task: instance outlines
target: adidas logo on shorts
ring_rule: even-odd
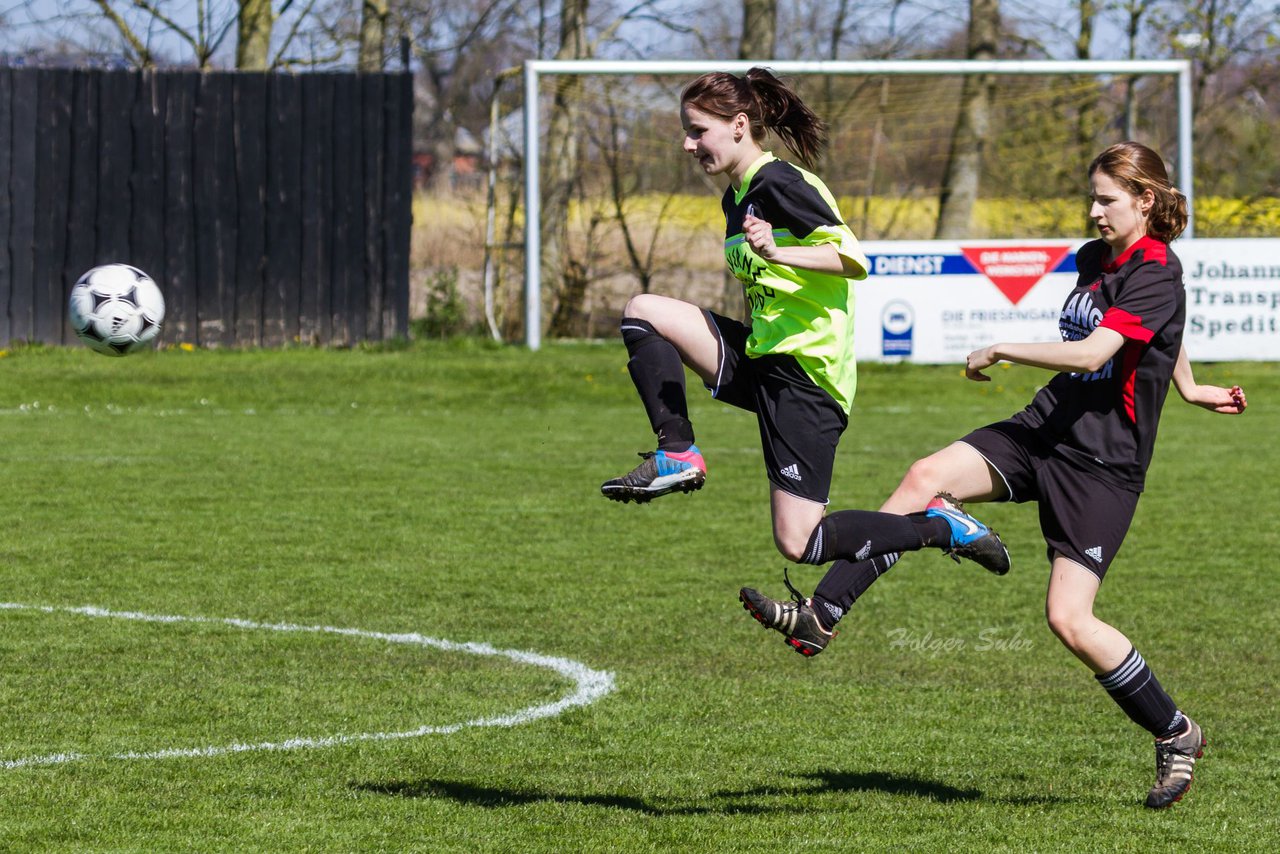
[[[1100,564],[1103,559],[1102,549],[1099,545],[1085,550],[1085,554]]]
[[[794,463],[781,469],[780,474],[793,480],[797,481],[801,481],[802,479],[798,469],[798,465]]]

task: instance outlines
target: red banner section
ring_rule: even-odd
[[[977,270],[988,278],[1013,304],[1017,304],[1036,283],[1059,264],[1072,249],[1070,244],[1058,246],[1004,246],[960,247],[964,256]]]

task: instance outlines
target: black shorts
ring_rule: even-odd
[[[784,354],[749,357],[745,356],[745,346],[751,330],[741,322],[707,311],[708,320],[720,338],[720,363],[715,384],[708,387],[715,399],[756,413],[767,474],[771,483],[783,491],[825,505],[828,500],[837,445],[848,423],[847,415],[830,394],[815,383],[794,357]]]
[[[1080,564],[1095,574],[1101,581],[1123,542],[1136,510],[1139,494],[1102,479],[1055,453],[1038,435],[1035,430],[1015,418],[979,428],[960,440],[976,449],[1005,481],[1011,502],[1038,501],[1039,518],[1050,562],[1056,552]]]

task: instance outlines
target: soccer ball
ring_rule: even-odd
[[[125,264],[109,264],[91,269],[78,280],[71,290],[69,304],[69,316],[71,324],[78,337],[91,348],[106,355],[122,356],[145,347],[159,334],[165,311],[164,299],[156,283],[143,271]]]

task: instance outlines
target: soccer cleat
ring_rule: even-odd
[[[927,517],[942,518],[946,520],[951,530],[951,538],[946,553],[958,562],[963,557],[973,561],[996,575],[1004,575],[1010,570],[1010,559],[1007,549],[997,534],[982,523],[963,511],[962,504],[949,494],[944,492],[936,495],[926,506],[925,513]]]
[[[641,453],[642,463],[626,475],[605,482],[600,489],[604,496],[614,501],[645,503],[657,497],[676,491],[687,493],[701,488],[706,478],[706,464],[696,445],[691,445],[687,451],[677,453],[660,450]]]
[[[1148,793],[1145,804],[1149,808],[1158,809],[1167,808],[1182,798],[1190,788],[1195,761],[1203,755],[1206,742],[1199,725],[1187,717],[1187,729],[1182,734],[1155,741],[1156,766],[1156,783]]]
[[[784,635],[785,642],[805,657],[812,657],[823,651],[837,632],[825,630],[820,623],[809,599],[805,598],[792,586],[784,568],[784,582],[792,596],[792,601],[786,602],[772,599],[751,588],[741,588],[739,597],[745,610],[765,628],[773,629]]]

